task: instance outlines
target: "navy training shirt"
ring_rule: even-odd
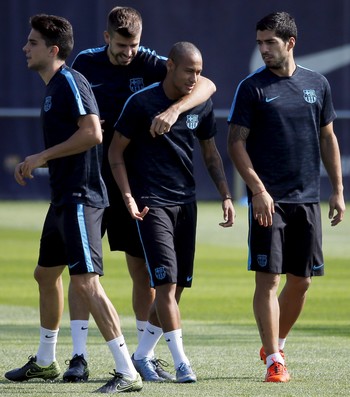
[[[107,134],[108,146],[111,140],[115,125],[126,101],[131,95],[149,85],[159,81],[163,80],[166,74],[166,58],[157,55],[156,52],[142,46],[140,46],[135,57],[129,65],[113,65],[108,58],[107,51],[108,46],[104,46],[86,50],[79,53],[73,62],[72,67],[84,75],[89,82],[94,93],[99,107],[101,119],[106,121],[103,127],[104,133]]]
[[[320,74],[302,67],[298,65],[292,77],[280,77],[273,73],[267,67],[262,67],[242,81],[237,88],[227,122],[249,128],[250,132],[246,142],[246,148],[255,170],[263,182],[267,190],[276,202],[296,203],[319,202],[320,180],[320,128],[332,122],[336,117],[332,102],[330,87],[325,77]],[[252,194],[248,190],[248,199]]]
[[[133,196],[143,205],[156,207],[182,204],[195,201],[195,182],[193,172],[193,152],[196,138],[203,140],[211,139],[217,132],[215,118],[211,99],[180,115],[178,119],[171,129],[169,133],[153,138],[149,131],[152,120],[156,114],[168,108],[174,101],[167,98],[165,94],[161,83],[155,83],[130,97],[116,125],[115,129],[131,141],[132,148],[126,161],[126,165]]]
[[[108,158],[108,149],[114,133],[114,125],[118,119],[121,112],[126,101],[131,95],[149,85],[163,80],[166,75],[166,58],[158,55],[156,52],[141,45],[135,57],[129,65],[113,65],[108,58],[107,50],[108,46],[106,45],[100,47],[88,49],[79,53],[73,62],[72,67],[84,75],[89,82],[94,93],[99,107],[101,118],[104,122],[102,126],[104,131],[103,138],[103,146],[104,152],[102,173],[109,190],[116,189],[116,185],[110,169]]]
[[[41,120],[43,128],[45,147],[48,148],[61,143],[70,138],[79,128],[77,124],[79,117],[90,114],[99,115],[97,104],[89,84],[82,74],[64,65],[51,79],[46,87],[46,92],[41,111]],[[51,200],[53,205],[57,206],[69,203],[79,203],[101,208],[108,206],[108,201],[106,193],[106,188],[101,176],[102,154],[102,145],[97,145],[86,151],[73,155],[55,159],[48,161],[51,192]]]

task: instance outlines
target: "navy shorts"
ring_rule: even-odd
[[[176,206],[150,208],[149,211],[142,221],[137,222],[145,254],[146,261],[150,275],[151,285],[153,287],[170,283],[174,283],[181,287],[191,287],[193,276],[196,234],[197,212],[197,207],[195,202]]]
[[[324,266],[322,248],[322,231],[320,205],[317,203],[303,204],[275,203],[275,212],[273,215],[273,223],[271,227],[260,226],[257,220],[253,219],[252,205],[249,206],[249,255],[248,266],[249,270],[280,274],[290,273],[296,276],[304,277],[321,276],[324,274]]]
[[[110,206],[104,211],[102,226],[102,237],[107,232],[108,241],[111,251],[122,251],[132,256],[140,258],[144,258],[144,255],[137,227],[136,222],[131,216],[126,206],[119,190],[113,189],[112,192],[110,188],[109,195]]]
[[[101,232],[101,222],[104,209],[90,207],[80,204],[69,204],[57,207],[51,204],[45,220],[41,237],[38,265],[45,267],[51,267],[64,265],[68,265],[70,275],[93,273],[103,276],[103,266]]]

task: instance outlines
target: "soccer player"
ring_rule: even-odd
[[[41,117],[45,146],[45,150],[27,157],[15,168],[15,180],[24,187],[27,179],[33,178],[33,170],[39,167],[47,166],[49,170],[51,193],[51,201],[42,232],[39,257],[34,276],[39,285],[40,305],[40,343],[36,356],[32,356],[24,366],[7,372],[5,376],[8,380],[20,382],[35,378],[54,379],[60,375],[60,369],[56,359],[56,345],[63,307],[62,271],[68,266],[70,276],[71,288],[92,315],[114,358],[116,368],[113,378],[97,391],[102,392],[138,391],[142,389],[142,380],[133,365],[121,330],[118,314],[105,292],[99,280],[103,272],[101,235],[100,230],[103,211],[108,204],[106,188],[100,173],[102,156],[102,133],[97,104],[88,82],[80,73],[66,66],[65,62],[73,47],[73,32],[71,24],[64,18],[52,15],[40,14],[30,18],[31,30],[23,50],[27,58],[28,68],[37,72],[47,86],[41,112]]]
[[[294,20],[287,12],[277,12],[268,15],[258,22],[256,28],[257,44],[265,65],[249,76],[238,85],[229,116],[228,150],[231,158],[247,185],[249,206],[249,270],[255,271],[255,292],[253,302],[254,312],[262,343],[260,355],[267,367],[265,382],[287,382],[290,378],[285,362],[284,347],[287,336],[302,311],[312,276],[323,276],[324,270],[321,235],[320,198],[320,164],[321,158],[328,173],[333,190],[329,200],[329,215],[332,227],[342,221],[345,209],[339,148],[333,129],[334,112],[329,84],[324,76],[295,64],[293,53],[297,38],[297,28]],[[286,282],[279,296],[276,296],[282,274],[286,274]]]
[[[154,298],[154,292],[151,288],[142,247],[139,239],[135,221],[131,218],[125,206],[119,190],[112,176],[108,160],[108,150],[112,137],[115,124],[128,97],[135,92],[152,83],[163,80],[166,74],[166,58],[158,56],[155,52],[140,45],[142,29],[142,18],[138,11],[129,7],[115,7],[110,12],[107,19],[107,29],[104,33],[106,45],[82,51],[73,62],[72,67],[82,73],[88,80],[94,92],[101,114],[103,132],[103,145],[104,151],[102,173],[108,191],[110,206],[105,211],[103,222],[103,232],[107,231],[111,251],[124,251],[129,272],[133,283],[132,300],[136,321],[137,331],[139,339],[147,327],[148,313]],[[73,347],[72,358],[68,369],[62,377],[67,381],[78,381],[86,377],[88,371],[86,341],[88,330],[88,312],[70,288],[69,298]],[[154,135],[159,131],[168,130],[182,112],[191,108],[209,98],[215,91],[215,85],[208,79],[201,77],[192,93],[181,98],[168,108],[160,109],[160,114],[155,117],[150,127],[150,133]],[[158,373],[157,380],[173,378],[162,367],[159,360],[155,358],[152,362]],[[162,331],[153,327],[151,335],[158,339]]]
[[[109,157],[112,171],[120,189],[126,206],[132,217],[136,221],[150,274],[151,283],[155,290],[155,301],[150,313],[148,321],[151,327],[161,327],[165,340],[172,355],[176,372],[176,381],[180,383],[195,382],[196,376],[184,351],[182,340],[181,318],[178,304],[184,288],[192,286],[196,230],[196,208],[195,185],[193,173],[193,154],[195,139],[199,141],[205,164],[221,196],[224,221],[220,226],[229,227],[234,223],[234,210],[220,155],[217,150],[215,143],[216,126],[212,103],[210,99],[180,115],[169,131],[159,132],[154,138],[148,133],[153,115],[168,107],[182,97],[189,94],[195,88],[202,70],[202,57],[200,51],[193,44],[186,42],[179,42],[172,47],[167,62],[167,74],[163,82],[158,82],[136,93],[129,98],[115,127],[115,131],[109,150]],[[148,333],[144,333],[132,358],[135,367],[144,379],[154,377],[156,380],[155,372],[150,363],[157,340]],[[129,148],[129,156],[123,156]]]

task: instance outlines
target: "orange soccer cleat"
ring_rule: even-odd
[[[290,376],[286,367],[286,366],[280,363],[275,361],[267,370],[267,372],[265,378],[265,382],[287,382],[290,380]]]

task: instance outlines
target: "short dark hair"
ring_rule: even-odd
[[[112,36],[116,32],[127,38],[134,37],[142,31],[142,19],[141,15],[138,11],[133,8],[129,7],[120,7],[118,6],[113,8],[110,12],[108,16],[107,23],[107,32]]]
[[[55,45],[59,48],[58,58],[62,60],[66,60],[70,54],[72,50],[74,45],[73,30],[72,26],[69,21],[62,17],[53,15],[42,14],[38,14],[30,17],[30,24],[32,28],[40,33],[43,38],[45,42],[47,47]]]
[[[201,57],[201,53],[199,49],[193,44],[189,42],[181,41],[183,42],[178,42],[173,45],[169,53],[169,54],[168,58],[172,60],[176,66],[177,65],[179,64],[183,58],[185,56],[189,54],[195,54]]]
[[[285,12],[274,12],[262,18],[257,24],[256,27],[256,31],[271,30],[275,31],[276,36],[280,38],[285,42],[287,42],[291,36],[297,39],[297,27],[294,19],[289,13]]]

